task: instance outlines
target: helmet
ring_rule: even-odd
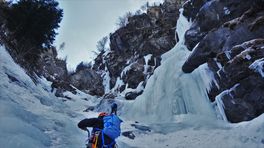
[[[99,113],[98,117],[103,117],[108,115],[108,113],[104,112],[100,112],[102,113]]]

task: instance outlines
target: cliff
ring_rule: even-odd
[[[264,37],[264,0],[258,0],[249,1],[245,0],[231,0],[227,1],[223,0],[190,0],[185,5],[185,15],[193,21],[191,28],[185,33],[186,45],[192,52],[182,67],[183,72],[189,73],[193,71],[202,64],[207,63],[211,70],[214,72],[215,82],[208,94],[212,101],[222,101],[227,119],[232,122],[237,122],[250,120],[260,115],[264,112],[264,79],[263,75]]]
[[[148,78],[152,75],[154,70],[160,65],[161,59],[161,55],[171,49],[176,44],[177,40],[175,33],[175,29],[176,21],[179,15],[178,9],[181,7],[182,2],[174,0],[166,0],[164,3],[158,6],[148,6],[146,13],[139,14],[128,17],[128,23],[124,26],[120,28],[110,35],[110,49],[106,51],[102,51],[96,58],[93,65],[92,70],[101,75],[103,79],[102,85],[104,85],[105,98],[117,96],[119,94],[129,100],[134,99],[142,93]]]

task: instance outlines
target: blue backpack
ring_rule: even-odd
[[[101,131],[112,139],[114,140],[119,136],[120,136],[121,131],[120,126],[121,122],[124,122],[120,119],[119,118],[119,117],[113,114],[106,116],[103,118],[104,122],[104,129]]]

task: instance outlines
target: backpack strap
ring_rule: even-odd
[[[110,144],[106,145],[105,146],[104,135],[103,129],[101,132],[102,138],[102,148],[115,148],[112,146],[114,146],[116,142],[114,142],[116,141],[112,139],[112,142]]]
[[[97,148],[99,135],[102,130],[98,128],[93,128],[92,132],[93,134],[93,136],[91,142],[92,145],[91,148]]]

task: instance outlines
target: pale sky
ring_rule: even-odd
[[[61,43],[65,42],[65,47],[63,51],[59,51],[59,57],[63,58],[67,56],[68,69],[74,69],[76,65],[83,61],[88,62],[96,57],[92,51],[96,50],[96,44],[98,40],[105,36],[109,35],[109,33],[114,32],[117,28],[116,23],[119,16],[123,16],[128,11],[134,12],[147,2],[151,3],[156,2],[158,3],[164,0],[58,0],[60,8],[62,8],[64,12],[63,19],[60,25],[58,32],[59,33],[56,38],[55,45],[58,49]]]

